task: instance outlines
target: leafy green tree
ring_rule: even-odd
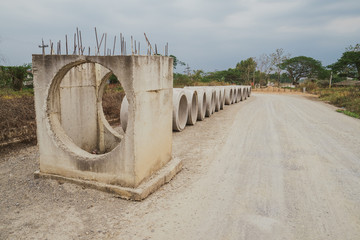
[[[291,58],[284,61],[279,65],[280,69],[285,70],[286,70],[290,78],[292,79],[292,83],[295,85],[299,84],[299,80],[302,78],[318,78],[319,75],[325,71],[325,70],[320,61],[314,59],[310,57],[300,56],[292,58]]]
[[[347,48],[345,52],[343,53],[341,58],[335,63],[331,65],[328,66],[328,68],[332,69],[334,72],[339,74],[339,76],[344,76],[349,77],[356,78],[360,80],[360,44],[356,44],[355,46],[351,46]]]
[[[238,69],[234,68],[236,69],[229,68],[228,70],[219,71],[211,72],[204,74],[202,81],[204,82],[219,81],[227,82],[233,84],[243,84],[244,82],[241,77],[242,77],[241,73]]]
[[[191,80],[189,76],[184,74],[178,73],[174,73],[173,78],[173,86],[176,87],[182,87],[191,85]]]
[[[6,86],[10,85],[10,86],[13,90],[18,91],[22,89],[24,80],[30,75],[32,75],[30,71],[31,69],[31,65],[29,64],[25,64],[27,65],[19,66],[1,66],[1,70],[0,75],[1,79],[1,85]]]
[[[172,55],[169,56],[171,57],[175,60],[173,60],[173,66],[175,70],[178,65],[183,66],[187,65],[186,64],[186,63],[179,60],[176,56]]]
[[[193,70],[193,74],[191,74],[191,79],[194,81],[198,81],[196,82],[202,81],[202,79],[204,75],[204,71],[202,70]]]
[[[237,63],[236,68],[237,69],[245,76],[245,82],[248,83],[249,83],[254,81],[256,67],[257,65],[256,61],[254,59],[250,57],[249,59],[243,60],[239,63]]]

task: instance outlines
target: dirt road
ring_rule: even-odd
[[[30,147],[0,157],[0,239],[189,239],[360,239],[360,121],[336,112],[334,107],[318,101],[310,100],[300,96],[260,94],[255,94],[245,102],[231,106],[181,133],[174,133],[174,154],[184,159],[184,168],[173,180],[142,202],[131,202],[119,199],[113,195],[50,180],[34,180],[32,174],[38,167],[36,147]]]

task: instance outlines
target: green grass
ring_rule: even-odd
[[[349,111],[341,109],[339,109],[335,111],[338,111],[336,112],[342,113],[351,117],[357,118],[360,119],[360,114],[359,114]]]

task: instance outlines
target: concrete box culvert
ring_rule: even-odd
[[[87,186],[94,186],[98,189],[119,193],[123,198],[141,200],[156,189],[156,185],[142,185],[156,172],[164,167],[169,166],[177,172],[181,163],[176,161],[172,165],[172,102],[167,100],[172,99],[173,75],[173,58],[158,56],[95,56],[61,55],[33,55],[35,103],[40,170],[35,176],[43,176],[49,178],[67,180]],[[101,89],[108,73],[114,74],[120,82],[126,94],[128,105],[128,119],[125,133],[121,135],[112,129],[103,115],[101,105]],[[96,142],[100,150],[100,154],[93,154],[81,148],[80,143],[76,143],[72,140],[70,135],[81,135],[81,141],[89,141],[88,133],[80,128],[94,122],[92,130],[86,129],[90,134],[97,133]],[[66,74],[75,66],[81,77],[74,82],[62,82]],[[69,113],[74,106],[65,97],[71,94],[76,101],[85,99],[75,106],[80,108],[73,117]],[[81,64],[100,64],[99,72],[95,66],[95,71],[83,69]],[[79,125],[71,126],[71,122],[66,122],[64,117],[80,119]],[[164,183],[174,175],[167,175],[163,178],[155,183]],[[96,114],[89,115],[86,108],[90,110]],[[185,111],[187,114],[187,103],[185,97]],[[111,146],[110,150],[106,151],[108,142]],[[141,185],[145,188],[137,188]]]
[[[180,131],[184,130],[185,127],[188,119],[188,103],[187,98],[183,89],[178,89],[174,88],[173,91],[173,130],[176,131]]]
[[[197,120],[198,106],[198,95],[196,90],[188,89],[184,89],[185,94],[188,102],[188,117],[187,124],[189,125],[193,125],[195,124]]]
[[[226,105],[230,105],[232,104],[233,96],[233,90],[231,86],[226,86],[225,89],[225,103]]]

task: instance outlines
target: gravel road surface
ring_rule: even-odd
[[[335,112],[335,107],[316,100],[294,95],[253,94],[248,100],[231,106],[198,124],[186,128],[184,132],[174,134],[173,153],[184,160],[183,170],[168,184],[141,202],[132,202],[120,199],[114,195],[80,187],[72,184],[33,178],[33,172],[38,169],[38,152],[36,146],[19,148],[0,155],[0,239],[192,239],[287,239],[360,239],[360,120]]]

